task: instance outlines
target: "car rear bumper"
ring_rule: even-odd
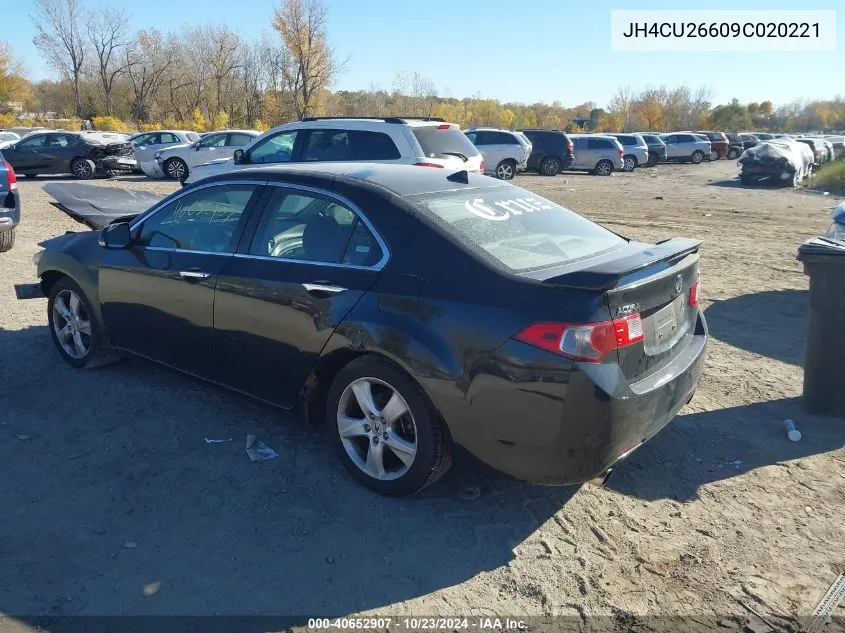
[[[138,165],[145,175],[149,177],[159,179],[164,178],[165,174],[160,164],[154,160],[139,162]]]
[[[468,388],[466,409],[458,420],[451,417],[459,412],[447,402],[442,408],[436,396],[435,403],[444,414],[455,442],[487,466],[520,480],[553,485],[580,483],[596,478],[661,430],[693,396],[704,367],[708,337],[703,315],[700,311],[696,328],[685,349],[667,365],[645,379],[629,384],[616,364],[575,363],[516,341],[510,341],[495,351],[495,356],[474,374]]]
[[[16,191],[8,192],[0,193],[0,224],[0,232],[11,230],[19,224],[20,220],[20,199],[19,195]]]

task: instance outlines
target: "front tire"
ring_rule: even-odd
[[[167,177],[174,180],[177,180],[183,184],[189,173],[187,164],[181,158],[172,158],[167,160],[164,167]]]
[[[495,171],[496,177],[502,180],[512,180],[516,173],[516,162],[510,159],[507,159],[500,162],[497,166]]]
[[[392,363],[375,356],[365,356],[348,363],[335,377],[328,393],[326,415],[336,448],[345,467],[358,482],[380,494],[390,496],[405,496],[416,492],[434,483],[448,471],[452,463],[448,434],[431,401],[419,385],[407,374]]]
[[[96,174],[96,166],[94,162],[90,160],[81,158],[76,158],[71,163],[71,172],[75,178],[82,180],[89,180]]]
[[[604,159],[598,162],[595,167],[594,172],[597,176],[610,176],[614,170],[613,163],[609,160]]]
[[[556,176],[562,171],[562,164],[558,158],[551,156],[545,158],[542,162],[540,168],[540,174],[547,176]]]
[[[701,163],[704,158],[704,154],[701,150],[696,150],[691,156],[691,162],[696,165]]]
[[[90,369],[114,362],[120,358],[119,354],[104,345],[103,332],[89,301],[79,286],[67,276],[56,282],[50,290],[48,301],[48,318],[49,328],[55,345],[63,359],[73,367],[81,369]]]
[[[14,246],[15,240],[15,229],[13,228],[4,232],[0,232],[0,253],[9,251]]]
[[[628,172],[633,172],[637,165],[637,161],[635,157],[631,155],[627,155],[623,157],[623,171]]]

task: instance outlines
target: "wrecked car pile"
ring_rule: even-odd
[[[738,161],[742,169],[740,176],[742,184],[746,185],[755,184],[776,184],[796,186],[811,174],[814,158],[812,150],[806,145],[787,138],[782,138],[764,141],[746,150],[740,157]]]

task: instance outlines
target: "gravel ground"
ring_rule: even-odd
[[[96,371],[75,371],[60,360],[46,328],[46,298],[16,300],[14,285],[35,281],[31,260],[38,241],[71,230],[85,230],[49,205],[42,178],[20,182],[24,218],[14,250],[0,256],[0,456],[5,474],[0,492],[0,558],[6,571],[0,578],[0,612],[15,617],[0,621],[0,630],[33,630],[37,616],[90,615],[279,615],[372,613],[386,615],[568,615],[577,619],[606,614],[620,630],[646,615],[682,615],[743,624],[750,616],[741,601],[793,631],[845,565],[845,421],[812,417],[800,409],[808,282],[794,256],[798,243],[825,230],[835,199],[786,190],[747,190],[736,185],[734,162],[665,167],[602,178],[570,173],[555,179],[523,175],[514,181],[631,237],[653,241],[679,235],[702,239],[703,301],[712,336],[707,368],[696,397],[677,420],[615,470],[606,488],[545,488],[455,473],[414,499],[382,499],[350,481],[323,435],[309,430],[299,419],[144,362],[128,361]],[[280,453],[277,460],[251,464],[243,447],[247,433],[256,434]],[[99,184],[170,192],[173,184],[126,177]],[[793,417],[805,438],[789,443],[781,425]],[[462,491],[476,482],[481,495],[466,501]],[[207,445],[204,437],[234,441]]]

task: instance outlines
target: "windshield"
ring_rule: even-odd
[[[460,154],[468,158],[478,156],[479,152],[469,139],[459,130],[450,126],[444,129],[439,126],[422,126],[412,128],[413,133],[420,146],[425,157],[432,158],[443,158]]]
[[[513,272],[522,272],[554,267],[594,255],[624,243],[623,239],[594,223],[559,205],[522,188],[511,186],[502,186],[413,196],[408,199],[476,254]]]

